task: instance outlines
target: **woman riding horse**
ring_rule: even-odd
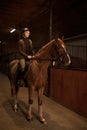
[[[24,28],[22,31],[22,37],[19,41],[18,44],[19,42],[19,52],[20,56],[19,65],[18,71],[17,82],[18,87],[21,82],[21,78],[22,79],[25,72],[25,68],[26,66],[26,69],[29,64],[30,59],[33,57],[34,53],[33,47],[31,39],[29,39],[30,33],[29,29],[28,28]]]
[[[48,68],[50,65],[52,61],[52,58],[55,61],[59,62],[59,65],[68,66],[71,62],[69,55],[67,52],[64,42],[58,37],[58,38],[52,40],[41,48],[34,56],[34,59],[30,60],[30,63],[29,68],[27,72],[26,78],[28,90],[29,95],[28,98],[29,96],[28,102],[29,100],[29,105],[28,109],[27,120],[31,120],[32,118],[32,110],[33,98],[33,94],[34,90],[37,90],[38,96],[38,114],[40,122],[45,123],[47,122],[43,116],[43,112],[42,108],[43,102],[43,93],[47,82],[48,74]],[[13,95],[14,99],[14,108],[15,112],[17,111],[18,107],[17,94],[19,89],[16,88],[16,84],[15,80],[17,75],[17,70],[19,61],[18,60],[14,60],[9,64],[10,74],[9,72],[9,77],[11,85],[11,91]]]

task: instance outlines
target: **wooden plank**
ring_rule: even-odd
[[[53,68],[51,69],[50,78],[50,97],[59,103],[79,113],[85,116],[87,116],[87,71],[83,71],[73,70],[59,69]]]

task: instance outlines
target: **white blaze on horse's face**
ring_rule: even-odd
[[[66,50],[65,46],[62,44],[61,45],[64,49],[67,54],[67,56],[69,60],[70,61],[66,64],[69,65],[70,65],[71,61],[70,57]]]
[[[62,43],[61,45],[64,49],[66,51],[65,47]]]
[[[68,65],[70,65],[71,61],[69,54],[67,52],[67,56],[69,60],[67,64]]]
[[[62,48],[63,47],[66,54],[69,60],[65,65],[66,66],[70,65],[71,61],[70,57],[66,50],[65,46],[62,44]]]

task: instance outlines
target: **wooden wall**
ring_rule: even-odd
[[[51,68],[50,73],[50,97],[59,103],[69,108],[74,111],[79,113],[82,114],[82,115],[87,117],[87,71],[74,70],[62,69]]]

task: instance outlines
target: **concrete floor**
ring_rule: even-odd
[[[29,122],[26,120],[26,116],[28,104],[27,103],[28,101],[27,88],[20,88],[18,99],[19,101],[19,110],[16,114],[13,110],[12,107],[13,102],[12,99],[10,92],[10,84],[8,79],[5,75],[0,73],[0,130],[87,130],[87,118],[81,116],[76,113],[75,113],[61,105],[50,99],[44,95],[43,98],[44,98],[44,102],[43,107],[44,115],[47,121],[47,124],[45,125],[41,124],[38,119],[37,116],[37,98],[36,91],[34,95],[33,113],[33,121]]]

